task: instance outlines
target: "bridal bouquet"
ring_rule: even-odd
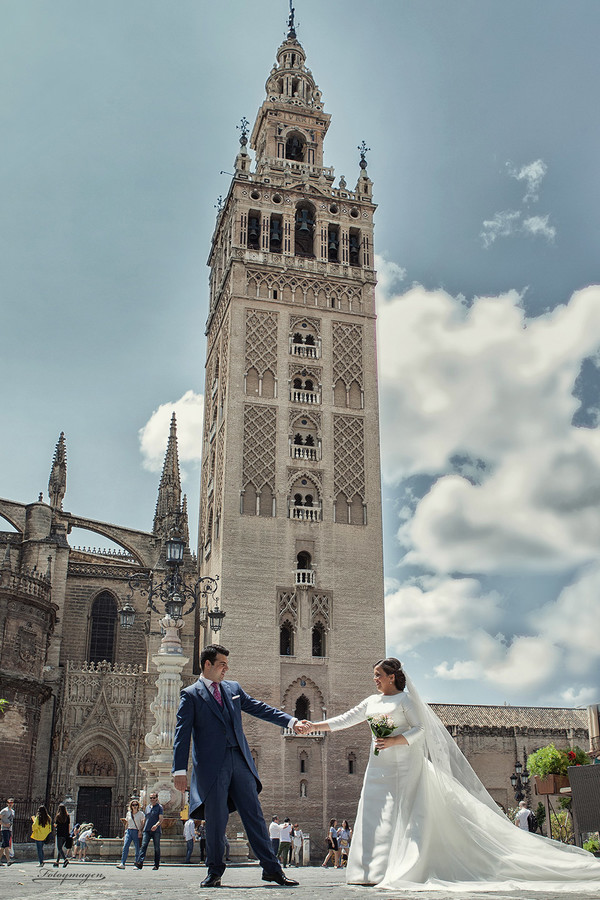
[[[391,716],[386,714],[380,714],[372,716],[366,716],[372,732],[375,737],[385,737],[390,736],[397,727],[394,722]],[[379,755],[379,749],[375,748],[374,753],[375,755]]]

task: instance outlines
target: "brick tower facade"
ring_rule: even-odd
[[[231,649],[230,672],[253,695],[298,716],[318,720],[347,709],[371,692],[371,665],[385,653],[379,434],[374,295],[372,186],[362,153],[357,186],[349,190],[342,178],[334,188],[334,169],[323,166],[323,143],[330,121],[294,29],[292,14],[288,36],[279,49],[249,141],[256,158],[252,166],[245,119],[230,189],[218,216],[210,254],[210,308],[208,320],[199,552],[201,574],[219,575],[222,606],[227,614],[220,634],[204,633],[205,644],[218,639]],[[263,783],[264,814],[288,815],[318,840],[329,817],[353,817],[368,756],[368,733],[360,729],[327,736],[296,737],[252,719],[244,723]]]

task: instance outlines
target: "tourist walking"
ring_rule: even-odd
[[[347,820],[343,820],[341,826],[337,829],[339,847],[341,856],[341,866],[344,867],[347,863],[352,831]]]
[[[1,836],[2,834],[0,860],[4,856],[6,860],[6,865],[10,866],[12,862],[10,855],[14,817],[15,817],[14,806],[14,798],[10,797],[7,801],[7,805],[0,812],[0,816]]]
[[[164,812],[163,808],[158,801],[158,796],[156,793],[150,794],[150,802],[145,811],[145,822],[143,828],[142,842],[138,858],[135,863],[135,867],[142,869],[149,843],[152,839],[154,847],[154,864],[153,869],[158,871],[160,864],[160,848],[161,826],[164,816]]]
[[[45,840],[52,830],[52,825],[50,817],[44,805],[39,807],[36,815],[31,817],[32,821],[32,828],[31,839],[35,840],[38,858],[38,867],[44,867],[44,844]]]
[[[124,842],[121,860],[117,867],[124,869],[131,844],[134,843],[135,857],[134,862],[138,862],[140,851],[140,842],[145,821],[145,817],[138,800],[132,799],[128,806],[125,819],[125,824],[126,828],[124,838]]]
[[[283,868],[287,867],[289,860],[291,848],[291,835],[292,827],[290,819],[286,817],[280,831],[280,841],[278,853],[278,856],[281,861]]]
[[[337,832],[337,820],[332,817],[326,837],[326,844],[328,851],[322,866],[327,868],[328,861],[333,858],[335,868],[340,868],[340,853]]]
[[[65,846],[70,840],[70,817],[64,804],[59,804],[57,812],[54,821],[56,829],[55,838],[56,836],[56,859],[54,863],[54,867],[58,867],[60,863],[61,854],[63,858],[63,867],[67,867],[68,861]]]

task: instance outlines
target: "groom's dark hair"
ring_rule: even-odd
[[[201,671],[203,671],[206,662],[214,663],[218,654],[229,656],[229,650],[223,646],[218,644],[212,644],[207,646],[202,650],[200,659]]]

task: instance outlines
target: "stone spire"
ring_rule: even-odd
[[[170,424],[170,430],[159,488],[153,527],[153,533],[165,539],[169,537],[172,530],[177,530],[187,543],[188,530],[187,513],[187,504],[182,502],[181,482],[178,455],[176,417],[174,412]]]
[[[49,499],[51,508],[61,510],[66,490],[67,463],[65,437],[63,432],[61,432],[55,451],[48,485]]]

